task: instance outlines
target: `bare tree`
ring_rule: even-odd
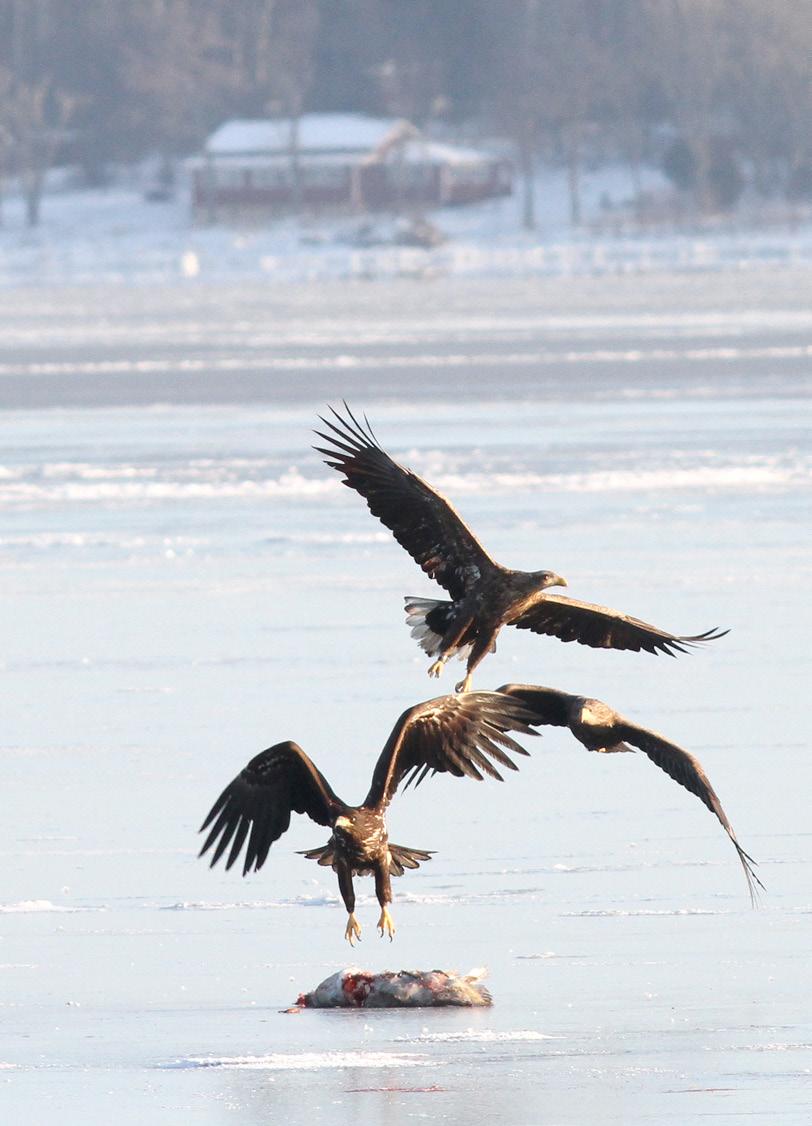
[[[266,98],[270,83],[270,72],[272,56],[272,24],[278,0],[243,0],[238,4],[233,4],[223,12],[223,35],[231,44],[231,60],[234,86],[242,89],[249,100],[259,92],[264,92]]]
[[[125,14],[122,70],[125,90],[129,103],[128,128],[148,147],[167,153],[181,151],[193,144],[222,113],[217,107],[233,98],[233,79],[221,23],[219,5],[213,0],[141,0],[135,5],[128,5]]]
[[[300,210],[302,195],[299,134],[301,117],[304,110],[305,100],[313,79],[314,49],[318,27],[318,5],[316,0],[277,0],[272,17],[268,47],[267,77],[269,86],[269,104],[278,106],[290,124],[290,162],[292,185],[292,202],[295,210]]]
[[[67,125],[79,99],[58,86],[49,73],[47,47],[54,28],[54,14],[50,0],[33,0],[29,3],[12,0],[7,12],[9,39],[8,63],[3,75],[0,103],[0,156],[3,149],[19,178],[25,200],[27,223],[32,227],[38,224],[45,177],[60,144],[67,136]]]
[[[568,4],[549,3],[545,9],[542,75],[544,123],[548,131],[558,139],[566,165],[570,205],[570,222],[577,227],[582,218],[581,191],[581,175],[585,141],[601,114],[611,83],[612,60],[611,45],[601,41],[601,4],[586,0],[570,0]]]
[[[4,177],[7,171],[13,144],[13,137],[8,123],[5,119],[5,114],[0,109],[0,226],[4,225],[2,210]],[[13,77],[8,69],[0,64],[0,107],[6,107],[9,102],[13,81]]]
[[[640,14],[646,23],[650,63],[658,75],[669,104],[669,115],[678,132],[690,148],[694,164],[694,205],[701,214],[712,210],[714,205],[712,182],[713,140],[718,131],[723,102],[723,90],[731,59],[730,26],[728,18],[728,0],[646,0]]]
[[[4,101],[5,130],[10,139],[10,147],[15,169],[19,176],[26,205],[27,226],[33,227],[39,224],[41,201],[46,173],[51,166],[57,148],[68,136],[67,126],[77,101],[75,97],[51,87],[46,78],[36,83],[13,81]]]
[[[497,123],[509,133],[515,143],[522,184],[522,224],[526,230],[534,230],[536,223],[535,176],[545,128],[541,63],[543,0],[522,0],[506,13],[508,18],[500,25],[495,22],[491,30],[494,47],[491,63],[493,88],[492,104]],[[496,19],[495,14],[490,12],[490,18]]]
[[[537,162],[544,147],[557,149],[566,166],[570,203],[570,220],[575,226],[581,222],[581,169],[585,140],[603,111],[610,83],[609,74],[614,62],[601,39],[600,12],[605,0],[569,0],[564,4],[554,0],[524,0],[510,9],[510,23],[500,26],[494,99],[498,119],[515,140],[523,184],[523,225],[530,230],[535,226],[535,175]]]
[[[809,63],[812,52],[812,7],[807,3],[778,6],[762,0],[740,0],[728,8],[727,18],[731,39],[731,64],[728,76],[728,104],[735,117],[737,135],[753,166],[756,185],[766,196],[786,187],[793,170],[809,164],[812,154],[812,136],[809,125],[812,115],[812,74]]]

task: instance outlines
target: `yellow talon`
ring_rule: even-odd
[[[445,661],[442,659],[438,659],[428,668],[428,676],[439,678],[443,670]]]
[[[391,942],[395,933],[395,928],[393,920],[386,906],[383,906],[381,912],[377,925],[380,932],[380,936],[383,938],[385,931],[388,935]]]
[[[361,928],[354,913],[350,913],[345,931],[345,937],[352,947],[355,938],[360,942],[361,934]]]
[[[459,682],[455,687],[455,691],[458,693],[464,693],[469,691],[472,678],[471,674],[468,674],[463,681]]]

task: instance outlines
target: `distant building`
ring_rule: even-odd
[[[200,218],[261,217],[292,210],[350,210],[365,211],[464,204],[511,193],[511,168],[506,161],[476,150],[428,141],[414,126],[404,120],[372,118],[356,114],[305,114],[295,124],[288,120],[229,120],[207,138],[203,153],[189,161],[194,211]]]

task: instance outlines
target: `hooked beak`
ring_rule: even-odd
[[[568,587],[566,579],[558,575],[554,575],[554,580],[548,585],[554,586]]]

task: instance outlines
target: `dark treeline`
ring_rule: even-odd
[[[16,172],[25,188],[34,222],[44,170],[56,159],[78,163],[89,182],[102,182],[109,164],[156,152],[170,158],[193,151],[212,128],[229,116],[297,115],[310,110],[344,110],[403,116],[445,135],[504,137],[513,143],[518,169],[525,174],[525,221],[533,222],[532,171],[541,156],[562,162],[568,169],[573,222],[579,220],[579,174],[584,161],[623,159],[633,171],[656,158],[699,211],[730,207],[747,183],[764,196],[802,196],[810,194],[812,0],[0,0],[0,172]]]

